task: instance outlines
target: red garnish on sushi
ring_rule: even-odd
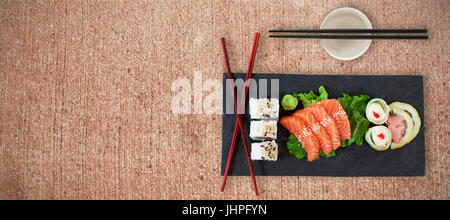
[[[373,112],[374,117],[378,119],[379,117],[380,119],[380,115],[374,111]]]

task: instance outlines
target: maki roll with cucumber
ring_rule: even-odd
[[[379,98],[375,98],[370,101],[367,105],[366,110],[366,116],[369,121],[374,124],[379,125],[383,124],[388,120],[389,112],[389,108],[385,101],[384,100]]]
[[[365,135],[365,139],[368,144],[374,149],[378,151],[382,151],[386,150],[391,146],[392,138],[391,131],[385,126],[380,125],[378,126],[371,127]]]

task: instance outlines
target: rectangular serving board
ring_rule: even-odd
[[[319,86],[324,85],[331,99],[341,97],[343,92],[352,95],[368,94],[371,98],[383,98],[388,104],[394,101],[399,101],[409,103],[417,109],[422,121],[422,125],[419,133],[413,141],[399,149],[393,150],[389,149],[381,152],[373,150],[366,142],[361,147],[354,144],[344,148],[342,147],[336,150],[336,156],[330,158],[322,157],[318,160],[311,162],[304,159],[300,160],[289,154],[286,144],[290,133],[278,122],[278,137],[276,141],[279,146],[278,160],[274,162],[266,161],[252,161],[255,175],[260,176],[364,176],[425,176],[425,148],[424,125],[423,80],[422,76],[386,75],[312,75],[290,74],[253,74],[252,78],[259,82],[260,79],[267,79],[268,88],[266,96],[270,97],[271,85],[271,79],[278,79],[280,104],[283,96],[287,94],[314,91],[317,95]],[[223,97],[222,142],[221,175],[224,174],[237,115],[225,113],[226,99],[227,73],[223,74]],[[239,134],[230,168],[229,175],[236,176],[249,176],[250,174],[241,135]],[[248,136],[250,124],[250,117],[248,113],[248,96],[247,98],[246,113],[243,118],[244,127],[247,133],[247,140],[250,148],[252,141]],[[292,114],[293,111],[284,111],[280,106],[280,118]],[[237,78],[245,79],[245,74],[233,74]],[[300,101],[297,110],[301,107]]]

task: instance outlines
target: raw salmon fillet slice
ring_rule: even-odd
[[[321,105],[334,121],[337,128],[339,132],[339,134],[342,140],[346,140],[351,138],[351,132],[350,123],[347,116],[345,111],[338,100],[334,99],[327,99],[317,103]]]
[[[335,150],[340,147],[341,144],[339,131],[338,130],[334,122],[334,121],[322,106],[318,104],[313,104],[315,105],[310,106],[304,110],[310,111],[313,114],[317,121],[319,121],[322,126],[326,131],[331,140],[332,148]]]
[[[307,160],[312,161],[318,158],[319,152],[319,143],[317,139],[310,129],[308,128],[307,123],[298,117],[292,116],[281,117],[280,123],[290,132],[295,135],[304,148],[307,153]]]
[[[316,120],[314,116],[310,111],[304,110],[297,110],[293,115],[297,117],[299,117],[306,122],[309,128],[310,128],[317,138],[320,144],[320,147],[325,154],[329,154],[333,149],[331,140],[326,131],[320,124],[320,122]]]

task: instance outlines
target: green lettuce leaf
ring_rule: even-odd
[[[340,146],[344,147],[348,146],[356,142],[357,145],[360,146],[363,144],[364,134],[368,131],[370,123],[365,117],[365,113],[367,102],[370,98],[370,97],[366,95],[354,96],[350,96],[344,93],[342,97],[338,98],[348,117],[350,122],[351,132],[352,130],[352,136],[349,140],[340,142],[343,144]]]
[[[306,93],[295,93],[292,95],[298,99],[298,100],[302,102],[304,108],[313,105],[318,102],[323,100],[328,99],[328,94],[323,86],[320,86],[319,89],[319,94],[321,95],[317,96],[312,90],[310,92]]]
[[[297,159],[303,159],[307,157],[307,153],[301,144],[298,140],[296,136],[291,133],[288,140],[287,145],[288,150],[290,154],[294,155]],[[326,154],[321,150],[320,149],[318,159],[321,157],[327,157],[327,158],[331,157],[336,156],[335,152],[334,150],[328,154]]]
[[[365,117],[361,117],[354,124],[356,124],[355,127],[352,128],[352,136],[349,140],[340,142],[342,145],[340,146],[344,147],[348,146],[356,142],[357,145],[360,146],[363,144],[364,135],[365,135],[369,128],[370,123]]]
[[[336,156],[335,151],[336,150],[332,150],[329,154],[325,154],[320,148],[319,153],[319,157],[324,156],[328,158],[331,157]]]
[[[328,99],[328,94],[325,89],[324,86],[320,86],[319,89],[318,88],[320,94],[317,101],[321,101],[327,99]]]
[[[306,157],[307,155],[306,151],[298,140],[296,136],[292,134],[290,134],[287,144],[287,148],[288,148],[290,154],[294,155],[297,159],[302,159]]]

